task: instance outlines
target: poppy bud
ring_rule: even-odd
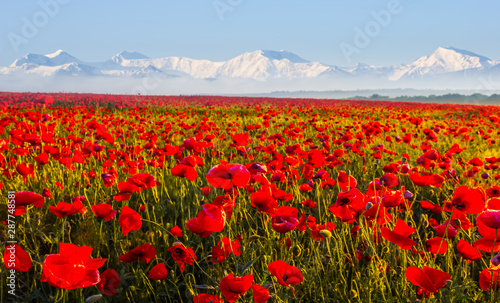
[[[251,235],[248,239],[251,241],[260,239],[260,236],[256,235]]]
[[[96,294],[98,295],[94,295],[89,297],[85,300],[85,303],[93,303],[97,302],[102,298],[102,294]]]
[[[327,255],[324,256],[321,261],[322,261],[323,264],[326,265],[330,262],[331,256],[327,254]]]
[[[331,238],[332,236],[331,232],[329,230],[325,229],[324,230],[320,230],[320,232],[319,232],[321,236],[323,236],[325,238]]]
[[[365,207],[366,210],[370,209],[373,205],[373,203],[369,202],[368,202]]]
[[[404,158],[403,156],[402,161],[403,164],[407,162],[407,158],[405,156]]]

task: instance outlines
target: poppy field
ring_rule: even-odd
[[[125,96],[78,94],[0,93],[0,210],[3,223],[0,232],[2,260],[0,302],[342,302],[500,302],[500,107],[371,101],[286,99],[201,96]]]

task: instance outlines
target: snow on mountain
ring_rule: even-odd
[[[284,51],[265,51],[259,50],[252,52],[248,52],[227,61],[219,62],[215,62],[207,60],[200,60],[181,57],[170,57],[151,59],[136,59],[123,61],[122,65],[130,67],[142,67],[151,65],[163,71],[175,71],[183,73],[195,78],[215,78],[219,77],[238,78],[248,78],[260,80],[264,80],[270,78],[291,78],[314,77],[327,70],[329,66],[321,64],[317,62],[310,62],[290,52]]]
[[[48,66],[58,66],[71,63],[81,63],[81,61],[67,53],[62,50],[59,50],[51,54],[44,55],[34,54],[28,53],[23,57],[16,60],[10,65],[10,67],[21,66],[24,64],[34,64]]]
[[[392,80],[397,80],[403,77],[410,78],[416,78],[428,75],[432,75],[455,72],[474,69],[479,70],[484,70],[492,67],[498,63],[483,56],[481,56],[471,52],[450,47],[440,47],[430,55],[422,57],[408,65],[403,65],[396,68],[394,74],[389,78]]]
[[[123,51],[103,62],[84,62],[61,50],[45,55],[34,54],[30,53],[16,60],[8,67],[0,67],[0,74],[31,74],[44,76],[65,75],[107,76],[118,77],[146,77],[154,75],[160,75],[166,77],[180,77],[190,79],[230,79],[234,78],[261,81],[275,79],[315,79],[319,77],[328,80],[343,79],[349,82],[359,79],[379,81],[398,82],[412,81],[420,79],[426,79],[432,81],[445,78],[448,80],[471,75],[478,77],[485,75],[492,77],[500,76],[500,61],[495,61],[468,51],[456,49],[451,47],[440,47],[431,54],[420,58],[410,64],[390,66],[376,66],[359,63],[353,67],[340,67],[306,60],[295,54],[288,51],[259,50],[242,54],[229,60],[220,62],[179,57],[150,58],[140,53]]]

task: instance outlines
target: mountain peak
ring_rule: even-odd
[[[271,50],[260,50],[256,52],[259,52],[264,56],[270,59],[277,60],[281,60],[286,59],[294,63],[305,63],[310,62],[293,53],[286,50],[275,51]]]
[[[431,55],[443,56],[455,54],[462,55],[462,56],[475,57],[480,58],[480,60],[484,60],[487,61],[492,60],[488,58],[477,54],[470,51],[460,49],[449,46],[450,47],[438,47]]]
[[[55,52],[50,54],[46,54],[45,57],[52,58],[54,58],[61,55],[65,55],[70,56],[69,54],[61,49],[60,49]]]
[[[134,52],[122,51],[111,58],[112,61],[119,63],[123,61],[124,60],[146,59],[148,59],[150,58],[138,52]]]

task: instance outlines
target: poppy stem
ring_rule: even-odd
[[[150,223],[155,225],[157,226],[161,229],[165,231],[172,236],[175,237],[171,232],[159,224],[155,222],[145,219],[140,219],[144,222]]]

